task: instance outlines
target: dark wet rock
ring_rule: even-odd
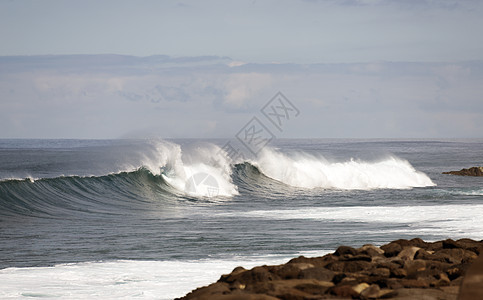
[[[276,271],[276,273],[280,278],[285,279],[292,279],[299,278],[299,274],[304,270],[307,269],[314,268],[314,265],[307,263],[289,263],[291,264],[286,264]]]
[[[384,250],[383,250],[380,248],[373,245],[367,244],[369,245],[365,245],[360,248],[357,249],[357,254],[366,255],[372,257],[379,257],[384,256]]]
[[[397,256],[402,249],[402,247],[399,243],[393,242],[392,242],[388,244],[380,247],[384,252],[384,254],[386,257],[390,257]]]
[[[474,263],[468,269],[461,285],[459,298],[457,299],[462,300],[483,299],[483,255],[480,255]]]
[[[404,261],[409,260],[413,260],[415,255],[417,251],[421,249],[422,248],[412,246],[409,246],[405,247],[400,251],[396,257]]]
[[[388,268],[375,268],[377,269],[372,270],[370,275],[372,276],[385,277],[389,277],[391,273],[390,269]]]
[[[370,262],[372,261],[372,257],[368,255],[360,254],[356,255],[353,255],[355,256],[349,255],[344,255],[339,258],[339,261],[365,261]]]
[[[447,174],[463,176],[483,176],[483,167],[472,167],[468,169],[462,169],[458,171],[452,171],[444,172],[441,174]]]
[[[448,249],[461,248],[461,244],[451,239],[447,239],[442,241],[442,245],[443,249]]]
[[[298,274],[298,278],[301,279],[314,279],[324,281],[329,281],[330,283],[334,277],[334,272],[328,269],[324,268],[318,268],[312,267],[314,268],[308,268],[303,270]]]
[[[357,250],[351,247],[347,246],[341,246],[339,247],[338,247],[334,254],[334,255],[339,256],[347,255],[347,254],[351,255],[355,255],[357,254]]]
[[[372,284],[372,285],[362,291],[360,295],[361,299],[377,299],[381,290],[379,286],[375,284]]]
[[[339,247],[335,253],[316,258],[298,257],[283,265],[254,267],[251,271],[238,266],[229,274],[221,276],[218,282],[195,290],[181,299],[205,299],[224,300],[247,299],[298,299],[326,299],[330,298],[379,299],[431,299],[456,300],[460,287],[467,289],[465,299],[483,299],[479,294],[482,286],[483,261],[476,255],[482,252],[483,241],[476,241],[468,239],[453,240],[449,239],[431,243],[418,239],[407,240],[401,239],[379,247],[367,245],[357,249],[346,246]],[[470,272],[472,265],[476,260],[479,267]],[[470,274],[472,279],[466,279]]]
[[[340,297],[355,298],[359,296],[359,293],[352,288],[352,286],[348,285],[339,285],[341,286],[336,286],[329,289],[330,294]]]

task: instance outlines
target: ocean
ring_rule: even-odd
[[[127,140],[42,140],[2,139],[0,143],[0,299],[14,299],[35,297],[71,299],[120,299],[171,299],[182,296],[197,287],[209,284],[239,265],[249,268],[258,265],[283,263],[296,256],[318,256],[333,251],[340,245],[361,246],[368,243],[379,245],[398,239],[419,237],[428,241],[465,238],[483,239],[483,178],[445,175],[441,172],[483,165],[483,139],[428,140],[394,139],[277,139],[253,155],[248,151],[235,156],[226,149],[227,140],[161,139]]]

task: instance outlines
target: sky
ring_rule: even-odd
[[[198,56],[207,55],[228,56],[239,60],[261,63],[277,62],[306,63],[395,61],[445,61],[480,60],[483,56],[483,37],[480,33],[483,26],[483,1],[473,0],[324,0],[212,1],[102,0],[85,0],[81,1],[63,0],[0,0],[0,55],[77,54],[122,54],[140,56],[161,54],[173,56]]]
[[[482,137],[483,120],[483,1],[421,0],[193,1],[106,1],[0,0],[0,138],[110,138],[147,136],[221,138],[232,137],[253,117],[259,118],[277,137],[408,138]],[[301,112],[280,130],[263,113],[262,109],[277,92],[282,92]]]

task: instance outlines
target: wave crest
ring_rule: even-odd
[[[435,185],[427,175],[418,171],[407,161],[393,156],[374,162],[361,161],[352,159],[342,162],[330,162],[322,157],[318,157],[305,153],[297,153],[290,155],[278,152],[272,149],[266,148],[261,153],[257,160],[254,163],[266,176],[291,186],[305,188],[348,189],[406,189],[416,187],[426,187]]]

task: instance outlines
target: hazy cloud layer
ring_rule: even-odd
[[[110,0],[99,1],[89,0],[24,0],[20,1],[0,1],[0,55],[75,54],[88,54],[111,53],[145,56],[160,54],[176,56],[226,55],[245,61],[261,63],[279,62],[286,63],[315,63],[393,61],[419,61],[423,62],[483,60],[483,36],[480,31],[483,26],[483,0],[309,0],[305,1],[281,0],[243,1],[208,0],[204,1]]]
[[[170,58],[166,56],[140,57],[109,55],[92,55],[88,56],[56,56],[0,57],[0,138],[106,138],[155,136],[168,137],[231,137],[255,115],[281,137],[482,137],[483,120],[483,62],[443,63],[378,63],[356,64],[246,64],[221,57]],[[300,109],[300,116],[292,120],[280,132],[267,121],[259,110],[279,91],[283,93]]]

